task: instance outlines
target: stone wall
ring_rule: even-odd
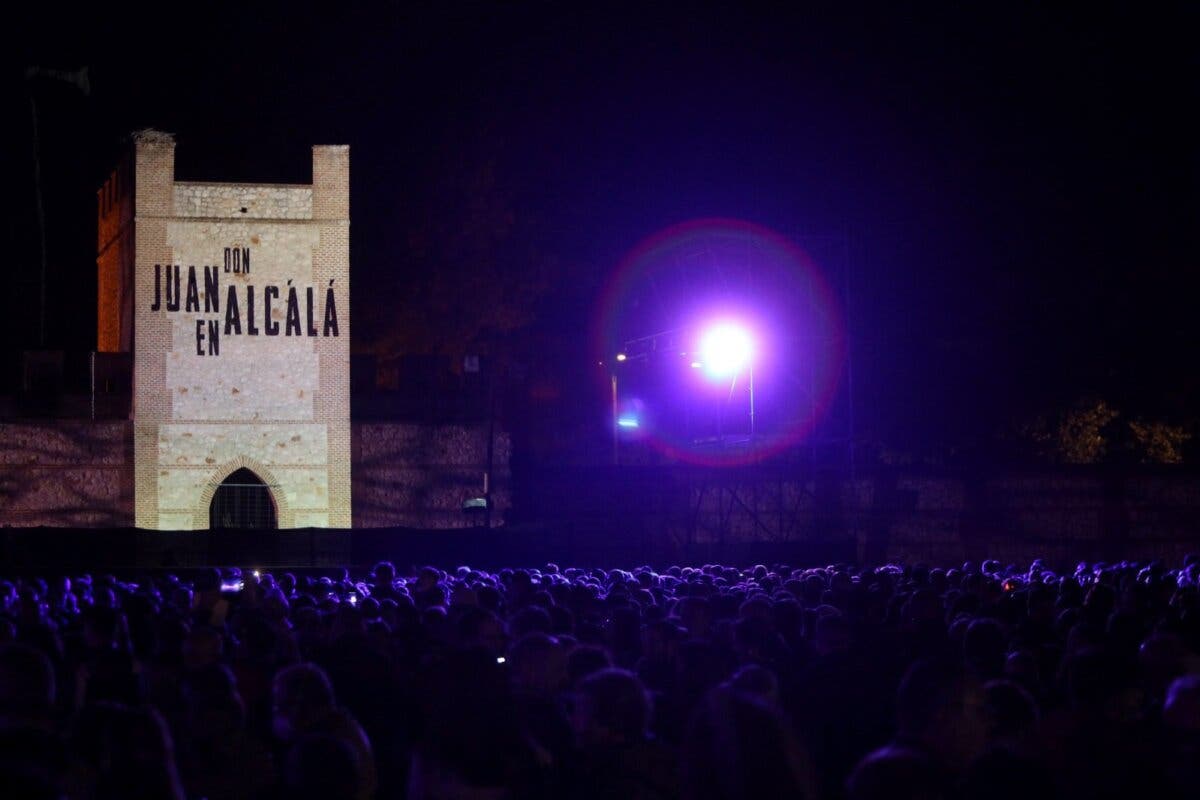
[[[486,427],[365,424],[354,425],[354,527],[383,527],[454,528],[483,523],[481,518],[463,510],[463,501],[484,496],[484,474],[487,468],[488,431]],[[489,477],[494,526],[501,524],[511,504],[509,467],[510,441],[507,433],[496,431],[493,441],[493,468]]]
[[[129,422],[55,422],[44,423],[0,424],[0,526],[118,527],[131,525],[133,518],[133,475],[132,428]]]
[[[239,184],[204,182],[174,182],[174,206],[176,217],[272,219],[312,219],[313,195],[311,186],[272,184]]]
[[[127,527],[133,526],[133,425],[129,422],[57,422],[0,424],[0,526]],[[482,517],[462,511],[463,501],[483,496],[487,454],[487,427],[431,426],[376,423],[353,426],[353,498],[355,527],[393,527],[455,528],[482,524]],[[318,435],[317,426],[263,426],[267,435],[247,450],[229,430],[230,426],[208,425],[211,441],[203,444],[185,434],[166,433],[165,457],[179,466],[178,474],[188,475],[187,467],[202,470],[243,456],[262,464],[272,458],[270,451],[285,446],[301,449],[294,436]],[[509,506],[509,435],[497,430],[494,440],[492,476],[493,525],[502,525]],[[162,490],[170,503],[173,491],[191,491],[186,480],[181,487],[167,479]],[[288,501],[297,508],[313,502],[302,495]]]
[[[1094,558],[1161,557],[1173,560],[1200,548],[1200,474],[1177,470],[1112,472],[1073,470],[941,475],[881,472],[856,479],[779,480],[783,476],[746,470],[739,477],[683,469],[678,471],[560,472],[523,483],[523,503],[542,509],[539,521],[549,538],[588,540],[616,549],[638,539],[657,552],[695,552],[696,547],[816,545],[843,541],[861,560],[925,560],[940,563],[995,558],[1020,562],[1039,555],[1059,564]],[[133,425],[128,422],[60,422],[0,424],[0,526],[127,527],[133,525]],[[462,510],[464,501],[483,495],[488,439],[486,427],[360,423],[352,426],[354,527],[462,528],[483,523],[481,517]],[[509,435],[495,433],[492,474],[493,525],[503,525],[513,506]],[[224,458],[223,451],[190,450],[180,435],[169,453],[188,462]],[[259,446],[275,448],[287,425]]]
[[[894,482],[908,502],[897,510],[859,512],[867,521],[860,533],[860,553],[907,559],[948,560],[994,558],[1021,562],[1036,553],[1062,564],[1085,559],[1113,559],[1127,557],[1178,559],[1200,546],[1200,474],[1168,470],[1140,473],[1133,471],[1066,470],[968,476],[914,476]]]
[[[1081,469],[1008,471],[980,471],[973,474],[923,474],[880,470],[852,481],[840,475],[805,479],[779,469],[712,470],[682,467],[673,469],[633,468],[558,471],[522,480],[522,510],[565,535],[640,537],[648,541],[667,539],[677,548],[841,544],[867,562],[923,560],[944,563],[993,558],[1022,561],[1041,556],[1062,564],[1076,560],[1136,557],[1177,559],[1200,548],[1200,473],[1177,470],[1113,471]]]

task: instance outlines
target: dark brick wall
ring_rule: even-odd
[[[925,474],[880,472],[853,480],[831,477],[811,481],[768,470],[749,469],[736,473],[627,469],[613,470],[565,470],[527,479],[525,498],[547,536],[574,537],[617,545],[616,538],[643,541],[664,553],[685,545],[690,548],[839,543],[866,560],[898,559],[949,562],[990,558],[1019,561],[1041,555],[1058,563],[1097,558],[1162,557],[1174,560],[1200,548],[1200,473],[1176,470],[1119,471],[1078,469],[975,472],[971,474]],[[0,424],[0,526],[127,527],[132,525],[132,434],[129,422],[57,422]],[[482,496],[487,450],[487,426],[434,426],[358,422],[352,429],[354,527],[460,528],[483,523],[462,509],[464,500]],[[492,482],[493,525],[501,524],[511,508],[510,439],[499,431],[494,438]]]
[[[469,516],[462,508],[464,501],[483,496],[488,444],[487,426],[434,426],[373,423],[354,424],[352,446],[353,521],[356,528],[392,527],[445,528],[463,527],[483,522]],[[493,442],[491,487],[492,491],[493,525],[499,524],[510,505],[508,462],[510,449],[508,434],[496,431]]]
[[[130,422],[48,421],[44,423],[0,424],[0,526],[124,527],[133,526],[133,474],[132,429]],[[487,427],[360,424],[352,427],[352,490],[355,527],[384,527],[401,526],[431,528],[463,527],[483,522],[462,510],[463,501],[483,495],[487,453]],[[494,439],[492,484],[493,524],[499,524],[509,506],[508,474],[509,440],[506,433],[497,432]]]
[[[130,422],[83,422],[50,421],[43,423],[0,424],[0,526],[114,527],[131,525],[133,516],[133,485],[132,427]]]

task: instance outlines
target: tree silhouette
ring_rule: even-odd
[[[508,335],[532,323],[539,301],[549,287],[556,262],[530,245],[510,193],[499,184],[496,158],[473,160],[461,158],[436,181],[414,224],[407,232],[402,263],[379,287],[383,295],[367,305],[366,338],[360,350],[375,354],[383,367],[407,355],[446,356],[454,369],[460,368],[464,354],[495,355],[498,344]]]

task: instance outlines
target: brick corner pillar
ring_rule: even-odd
[[[175,141],[172,134],[149,130],[136,133],[133,137],[135,165],[135,212],[138,218],[145,216],[170,217],[173,212]]]
[[[349,145],[318,145],[312,147],[313,169],[313,220],[349,220]]]
[[[134,287],[134,325],[135,337],[133,362],[134,384],[133,411],[135,464],[134,487],[134,524],[141,529],[159,528],[158,446],[159,426],[170,419],[171,401],[166,384],[166,354],[171,350],[171,326],[165,315],[151,311],[155,288],[155,264],[165,266],[172,262],[172,253],[167,240],[168,224],[174,213],[174,183],[175,141],[171,134],[148,130],[133,135]]]
[[[313,271],[319,292],[326,298],[330,289],[336,305],[338,329],[335,337],[322,335],[316,345],[320,361],[320,389],[314,404],[316,421],[325,424],[327,433],[329,510],[328,525],[333,528],[348,528],[352,526],[351,469],[352,434],[350,420],[350,339],[349,232],[350,222],[349,145],[319,145],[312,148],[312,217],[319,230],[318,246],[314,252]]]

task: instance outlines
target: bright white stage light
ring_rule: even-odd
[[[740,325],[730,322],[723,322],[706,329],[701,335],[699,350],[704,370],[712,378],[726,378],[737,374],[750,364],[754,353],[753,340],[748,330]]]

